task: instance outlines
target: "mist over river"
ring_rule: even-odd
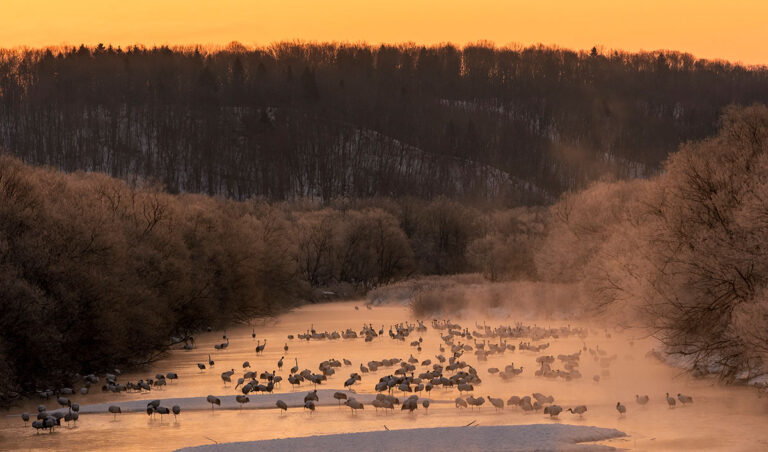
[[[459,358],[475,368],[483,383],[475,385],[472,395],[504,399],[505,407],[500,412],[487,402],[479,408],[455,408],[454,400],[460,395],[456,388],[437,387],[429,393],[414,394],[432,401],[428,411],[421,406],[412,413],[398,409],[387,414],[365,402],[365,409],[354,414],[346,405],[339,407],[325,390],[314,413],[292,405],[283,415],[277,408],[254,408],[272,395],[253,393],[244,408],[199,406],[209,393],[221,397],[241,394],[235,383],[243,374],[243,362],[249,360],[251,372],[277,371],[277,363],[284,355],[284,366],[276,373],[284,378],[273,392],[305,394],[314,388],[308,381],[294,389],[286,380],[293,365],[317,373],[320,362],[331,359],[349,360],[316,389],[342,390],[351,372],[361,373],[362,379],[351,388],[367,401],[380,377],[391,375],[400,364],[364,373],[359,368],[372,360],[417,358],[416,375],[433,367],[421,364],[425,359],[437,364],[441,343],[447,350],[441,354],[451,357],[451,350],[439,337],[447,331],[433,328],[432,319],[416,319],[407,305],[366,306],[364,301],[308,305],[270,320],[197,335],[195,350],[176,349],[140,371],[118,376],[121,383],[154,377],[156,373],[177,372],[178,379],[151,391],[114,393],[99,391],[104,379],[87,394],[69,396],[83,411],[75,427],[64,423],[52,433],[25,426],[19,414],[26,412],[36,416],[38,403],[50,410],[59,408],[54,396],[48,400],[31,400],[0,417],[0,450],[125,450],[164,451],[205,444],[371,431],[473,425],[481,426],[558,423],[614,428],[628,434],[600,444],[632,450],[768,450],[768,399],[759,399],[754,388],[721,386],[715,379],[696,379],[645,354],[656,345],[654,338],[641,337],[641,331],[620,331],[608,325],[563,320],[547,321],[521,320],[525,324],[547,328],[585,328],[586,337],[572,334],[535,340],[529,338],[505,339],[517,349],[488,355],[487,361],[478,362],[476,343],[499,343],[499,338],[481,338],[474,332],[503,325],[514,326],[519,318],[507,314],[484,318],[479,314],[448,319],[472,331],[474,338],[453,337],[454,344],[462,343],[473,348]],[[589,408],[582,417],[564,411],[554,420],[540,410],[528,413],[505,402],[513,395],[524,396],[536,392],[551,396],[564,409],[584,404]],[[535,376],[537,356],[579,353],[579,378],[570,379]],[[88,405],[104,403],[128,407],[130,401],[160,399],[165,407],[178,403],[183,411],[177,418],[124,409],[122,414],[88,413]],[[287,336],[306,333],[311,327],[319,332],[353,330],[359,335],[355,339],[287,340]],[[428,331],[413,330],[403,341],[392,339],[388,333],[391,326],[403,322],[413,323],[423,320]],[[693,404],[669,408],[664,397],[667,392],[676,397],[679,392],[693,397]],[[506,381],[488,368],[502,369],[513,363],[524,372]],[[385,333],[366,343],[360,332],[365,324],[377,331],[383,327]],[[539,352],[519,349],[520,341],[535,344],[551,344]],[[221,372],[233,369],[232,384],[223,384]],[[226,333],[230,345],[224,350],[214,349]],[[634,395],[649,395],[648,405],[639,406]],[[256,355],[255,346],[267,340],[263,354]],[[622,417],[615,408],[618,401],[628,408]],[[421,352],[410,344],[421,337]],[[408,395],[396,390],[392,393],[403,401]],[[601,365],[600,358],[613,358],[607,367]],[[552,368],[563,368],[562,362],[554,361]],[[197,363],[206,363],[206,370],[199,370]],[[208,354],[216,365],[208,367]],[[197,403],[180,400],[192,397]]]

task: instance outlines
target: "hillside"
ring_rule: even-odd
[[[122,178],[140,177],[160,182],[172,192],[198,192],[243,199],[258,195],[273,199],[390,196],[448,197],[493,200],[509,205],[550,203],[565,191],[579,189],[596,179],[644,177],[656,173],[662,161],[682,143],[715,134],[719,116],[726,105],[768,102],[768,70],[700,59],[674,52],[631,53],[615,52],[578,52],[549,47],[497,48],[481,44],[464,47],[403,45],[375,47],[361,44],[279,43],[267,47],[249,48],[234,44],[222,49],[111,47],[0,51],[0,147],[30,163],[50,165],[60,169],[98,171]]]

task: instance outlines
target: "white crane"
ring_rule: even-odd
[[[335,392],[333,397],[338,400],[339,407],[341,404],[341,400],[347,400],[347,396],[345,393],[341,392]]]
[[[121,409],[120,407],[115,405],[112,405],[108,407],[108,412],[113,414],[113,420],[116,419],[116,415],[121,413]]]
[[[668,404],[670,408],[674,408],[676,406],[676,402],[675,398],[670,396],[669,393],[666,393],[666,399]]]
[[[212,412],[214,409],[214,405],[221,405],[221,401],[219,398],[212,395],[208,395],[206,399],[208,403],[210,403],[212,407]]]
[[[263,352],[267,342],[267,340],[265,339],[263,344],[260,343],[260,341],[257,341],[257,346],[255,349],[255,350],[257,354],[261,354]]]
[[[240,405],[241,410],[243,406],[243,405],[250,402],[250,398],[244,395],[236,395],[236,400]]]
[[[304,400],[305,404],[307,401],[319,401],[319,398],[317,394],[317,390],[315,390],[311,392],[308,392],[306,396],[305,395]]]
[[[572,408],[570,408],[567,410],[573,414],[577,414],[580,418],[587,411],[587,407],[584,405],[580,405]]]
[[[231,383],[231,378],[234,373],[234,369],[230,370],[232,371],[226,371],[221,373],[221,378],[225,385],[228,383]]]
[[[503,410],[504,408],[504,402],[502,399],[498,398],[494,398],[490,396],[488,396],[488,398],[489,402],[493,405],[496,410]]]
[[[358,410],[364,409],[364,405],[360,402],[353,398],[349,398],[345,403],[346,406],[350,407],[354,415],[357,409]]]
[[[162,415],[166,414],[164,415],[170,414],[170,410],[166,407],[162,406],[158,406],[155,410],[159,415],[160,413],[161,421],[162,423]]]
[[[551,405],[544,408],[544,414],[549,414],[550,418],[556,418],[563,410],[561,406],[557,405]]]

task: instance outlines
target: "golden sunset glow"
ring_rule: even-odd
[[[615,0],[557,0],[523,1],[477,0],[473,1],[341,0],[324,1],[310,0],[145,0],[123,1],[81,0],[3,0],[0,4],[0,47],[111,43],[116,45],[143,44],[225,44],[235,40],[247,45],[264,44],[284,40],[395,42],[411,41],[428,44],[449,41],[460,44],[481,40],[490,40],[498,45],[543,43],[578,49],[588,49],[594,45],[633,51],[640,50],[672,49],[689,52],[699,57],[724,59],[752,64],[768,64],[768,2],[761,0],[653,0],[637,1]]]

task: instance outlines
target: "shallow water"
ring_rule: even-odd
[[[591,326],[589,336],[583,340],[574,335],[566,339],[550,340],[550,349],[538,352],[516,350],[489,356],[488,361],[479,363],[472,351],[461,358],[477,369],[484,383],[475,387],[474,396],[493,396],[505,400],[512,395],[551,394],[562,407],[586,404],[589,409],[582,419],[564,411],[556,421],[541,413],[525,414],[515,406],[497,413],[487,401],[480,410],[455,409],[452,402],[458,395],[457,389],[432,391],[430,399],[451,401],[445,404],[433,403],[428,413],[421,407],[414,413],[381,414],[368,405],[363,412],[353,415],[347,407],[321,406],[312,415],[297,407],[282,415],[276,409],[210,410],[184,410],[179,417],[151,418],[143,413],[123,413],[114,420],[111,414],[82,414],[76,427],[61,427],[53,433],[38,433],[24,425],[18,414],[24,411],[35,413],[38,403],[57,409],[55,400],[34,400],[9,412],[14,415],[0,417],[0,450],[171,450],[192,445],[373,430],[466,425],[473,421],[480,425],[526,424],[555,422],[617,428],[629,436],[602,443],[632,450],[768,450],[768,399],[758,399],[753,389],[721,386],[711,379],[694,379],[644,354],[653,346],[653,339],[642,339],[611,330],[609,339],[604,328]],[[224,386],[220,373],[235,368],[234,382],[243,372],[242,361],[250,360],[251,370],[272,372],[281,356],[285,356],[283,371],[279,372],[285,379],[296,358],[301,369],[308,368],[316,372],[321,361],[331,358],[352,360],[352,366],[339,368],[319,389],[341,389],[350,372],[360,372],[359,363],[396,357],[435,360],[441,340],[429,321],[427,333],[414,332],[402,343],[386,336],[367,343],[362,339],[305,341],[285,339],[287,335],[305,332],[312,324],[317,331],[341,331],[349,327],[359,332],[364,322],[377,328],[404,321],[415,321],[406,306],[385,306],[366,309],[362,303],[346,302],[306,306],[255,328],[258,340],[268,339],[264,354],[257,357],[250,325],[227,330],[232,344],[224,351],[214,350],[213,345],[222,341],[223,331],[197,335],[197,350],[172,350],[166,357],[140,372],[120,376],[122,383],[173,371],[179,373],[179,380],[151,393],[102,393],[95,387],[92,394],[70,396],[82,406],[105,401],[119,405],[123,401],[241,394],[230,385]],[[610,375],[596,382],[591,378],[603,370],[590,354],[583,351],[579,368],[584,377],[570,382],[534,376],[536,356],[575,353],[585,345],[619,355],[609,369]],[[364,375],[354,391],[372,393],[378,379],[396,369],[385,367]],[[502,368],[511,363],[525,368],[522,374],[507,383],[486,371],[491,367]],[[693,395],[694,405],[669,409],[664,399],[664,393]],[[497,318],[484,320],[491,326],[515,324],[515,317]],[[451,319],[473,331],[480,318]],[[634,394],[648,394],[652,400],[645,408],[635,404]],[[216,366],[201,373],[196,364],[206,362],[210,352]],[[422,336],[424,350],[420,353],[408,344]],[[620,417],[615,408],[617,400],[627,406],[627,415]],[[537,322],[541,326],[560,326],[569,323],[564,321]],[[286,380],[275,392],[293,392]],[[313,387],[306,383],[296,391],[306,392]],[[585,326],[572,321],[571,326]],[[552,367],[562,367],[558,360]],[[282,351],[286,342],[290,350]],[[260,397],[250,394],[251,401]]]

